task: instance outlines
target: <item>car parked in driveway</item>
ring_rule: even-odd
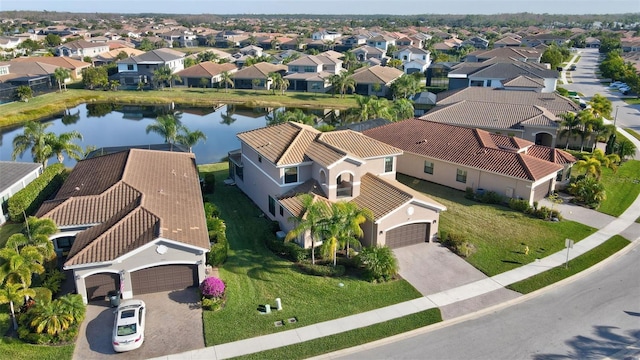
[[[133,350],[139,348],[142,344],[144,340],[145,319],[146,309],[144,301],[140,300],[127,300],[119,304],[116,311],[112,339],[113,349],[117,352],[121,352]]]

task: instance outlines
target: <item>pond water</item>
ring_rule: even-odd
[[[236,135],[237,133],[263,127],[268,124],[268,117],[273,109],[261,108],[252,108],[236,105],[224,105],[217,108],[173,108],[169,105],[161,106],[146,106],[95,104],[89,103],[70,109],[66,115],[61,115],[45,121],[53,123],[46,130],[57,134],[77,130],[83,137],[83,141],[74,141],[84,149],[88,146],[105,147],[159,144],[164,142],[163,138],[154,133],[146,134],[146,127],[153,122],[158,115],[171,113],[177,114],[182,124],[188,127],[190,131],[201,130],[207,137],[206,142],[200,142],[192,149],[196,156],[196,163],[202,164],[219,162],[224,159],[229,151],[240,148],[240,143]],[[23,127],[0,128],[0,160],[10,161],[13,149],[12,143],[15,136],[23,133]],[[30,148],[16,160],[28,162],[32,160]],[[332,110],[305,110],[318,115],[330,113]],[[75,160],[65,158],[65,165],[71,167],[75,165]],[[54,157],[49,160],[50,165],[58,160]],[[279,111],[285,111],[282,107]]]

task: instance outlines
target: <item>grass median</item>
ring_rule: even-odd
[[[509,285],[507,288],[523,294],[526,294],[540,289],[562,280],[578,273],[602,261],[620,250],[630,244],[628,240],[619,235],[615,235],[600,245],[585,253],[569,261],[568,266],[562,265],[516,283]]]
[[[638,174],[640,174],[640,161],[632,160],[621,164],[615,172],[608,168],[602,168],[602,174],[601,181],[605,188],[606,194],[606,198],[601,204],[597,210],[600,212],[616,217],[620,216],[635,200],[640,193],[640,183]]]
[[[276,359],[303,359],[351,347],[363,344],[395,335],[429,325],[442,321],[440,310],[435,308],[399,318],[357,329],[352,330],[329,336],[271,350],[256,353],[234,358],[235,359],[251,360]]]

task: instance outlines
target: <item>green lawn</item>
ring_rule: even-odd
[[[71,359],[74,351],[74,345],[54,346],[41,346],[25,343],[17,339],[0,336],[0,359],[25,360],[60,360]],[[8,306],[4,305],[0,307],[0,334],[4,335],[11,325],[11,320],[9,314]]]
[[[623,98],[622,100],[626,103],[632,105],[636,105],[640,104],[640,98],[636,97],[637,98]]]
[[[211,198],[220,210],[227,225],[227,235],[231,248],[227,262],[220,269],[220,276],[227,285],[227,303],[223,310],[216,312],[203,312],[205,341],[209,346],[309,325],[418,298],[422,295],[405,281],[401,280],[380,284],[373,284],[354,278],[328,278],[305,275],[298,271],[292,263],[276,257],[263,244],[263,234],[270,231],[270,223],[253,204],[237,187],[225,186],[221,182],[228,176],[227,163],[199,167],[203,171],[216,171],[216,192]],[[256,310],[260,304],[274,304],[277,297],[282,299],[283,310],[267,315],[262,315]],[[297,317],[297,324],[275,328],[274,321]]]
[[[623,130],[630,134],[637,139],[640,140],[640,134],[632,129],[627,128],[623,129]],[[640,102],[639,103],[640,105]]]
[[[529,293],[547,286],[576,274],[600,262],[630,244],[628,240],[619,235],[615,235],[599,246],[569,261],[567,268],[563,265],[544,272],[508,286],[508,288],[523,294]]]
[[[432,324],[441,321],[441,315],[439,309],[436,308],[362,328],[349,331],[305,342],[248,355],[235,358],[248,360],[251,359],[261,360],[272,359],[303,359],[355,346],[395,335]]]
[[[60,113],[66,109],[88,102],[103,102],[133,104],[165,104],[173,102],[178,105],[189,106],[211,106],[223,103],[247,104],[251,106],[276,107],[289,106],[315,108],[348,109],[356,106],[354,95],[348,95],[343,99],[338,96],[334,97],[330,94],[289,92],[283,95],[277,91],[275,95],[269,91],[239,90],[180,88],[173,89],[142,91],[95,91],[79,89],[71,89],[62,93],[54,92],[35,97],[26,102],[14,102],[0,106],[0,127],[42,118]]]
[[[502,206],[483,204],[464,198],[464,192],[399,174],[397,180],[423,193],[446,206],[447,210],[440,214],[440,230],[465,234],[478,251],[467,258],[468,262],[488,276],[493,276],[531,262],[538,258],[546,257],[564,248],[565,239],[570,238],[579,241],[596,231],[596,229],[571,221],[552,222],[536,219]],[[523,254],[525,245],[531,250],[528,255]]]
[[[635,200],[640,193],[640,161],[633,160],[624,162],[615,173],[610,169],[606,168],[602,170],[601,182],[605,186],[606,198],[597,210],[603,213],[617,217],[621,215]]]

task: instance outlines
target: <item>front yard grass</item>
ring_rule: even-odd
[[[0,336],[0,358],[4,359],[21,360],[31,360],[35,359],[42,360],[60,360],[71,359],[73,354],[74,348],[74,344],[58,346],[44,346],[28,344],[18,339],[10,338],[4,336]],[[4,335],[11,325],[11,321],[7,304],[0,306],[0,334]]]
[[[329,336],[292,345],[252,354],[235,358],[236,359],[250,360],[251,359],[259,360],[268,359],[303,359],[355,346],[402,333],[442,321],[439,308],[435,308],[395,319],[365,327]]]
[[[258,208],[236,187],[223,185],[223,181],[228,175],[228,163],[201,166],[199,171],[216,173],[216,189],[214,194],[207,197],[218,207],[227,226],[227,236],[231,247],[227,261],[219,270],[220,276],[227,286],[227,305],[220,311],[203,313],[205,344],[209,346],[301,327],[418,298],[423,296],[404,280],[375,284],[351,277],[331,278],[309,276],[299,272],[291,262],[278,258],[264,246],[263,235],[271,231],[271,222],[266,219]],[[275,298],[282,298],[283,311],[275,311],[268,315],[262,315],[256,310],[260,304],[270,304],[275,308]],[[297,318],[297,323],[276,328],[273,321],[290,319]]]
[[[640,161],[634,160],[624,162],[615,172],[608,168],[602,168],[602,174],[601,181],[605,188],[606,194],[606,198],[599,207],[597,211],[616,217],[620,216],[635,200],[640,193]]]
[[[597,230],[576,222],[564,220],[559,222],[554,222],[539,220],[504,206],[483,204],[464,198],[465,192],[399,174],[397,175],[399,181],[423,193],[446,206],[447,210],[440,214],[439,231],[464,234],[477,250],[465,259],[488,276],[493,276],[550,255],[563,249],[566,237],[578,242]],[[525,255],[525,245],[531,250]]]
[[[640,104],[640,97],[635,97],[637,98],[622,98],[623,101],[628,104],[632,105],[636,105]]]
[[[602,261],[620,250],[630,244],[628,240],[619,235],[615,235],[600,245],[589,251],[573,259],[568,262],[568,268],[562,265],[539,274],[508,286],[507,288],[523,294],[529,293],[545,287],[576,274]]]

